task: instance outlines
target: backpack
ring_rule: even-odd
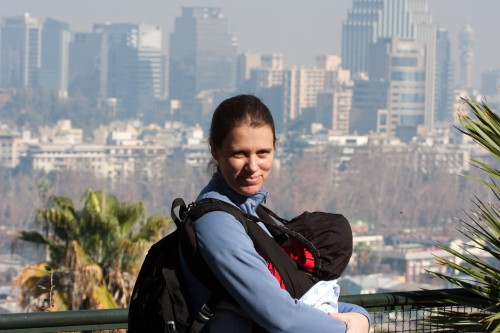
[[[183,200],[178,198],[173,201],[171,211],[171,216],[175,224],[176,229],[151,246],[144,260],[136,280],[129,305],[128,320],[128,333],[145,332],[168,332],[179,333],[184,332],[195,333],[200,332],[204,324],[210,320],[212,301],[207,302],[196,316],[190,316],[188,307],[186,283],[182,275],[181,259],[181,249],[187,249],[182,255],[186,257],[196,252],[196,248],[188,249],[187,244],[191,244],[195,237],[191,224],[193,220],[188,218],[188,209]],[[188,262],[192,270],[201,272],[202,276],[210,276],[210,272],[202,260],[192,256]],[[174,211],[178,208],[178,215]]]
[[[181,332],[198,333],[209,320],[218,304],[225,300],[224,305],[233,304],[233,308],[237,310],[238,306],[214,277],[198,250],[192,223],[205,214],[212,211],[224,211],[233,215],[242,225],[254,243],[257,252],[275,267],[279,273],[287,290],[293,298],[299,298],[320,279],[340,275],[347,264],[331,251],[332,242],[339,241],[340,232],[331,232],[331,225],[335,225],[334,230],[351,231],[347,221],[342,215],[318,212],[311,213],[305,212],[296,218],[289,221],[281,218],[262,205],[257,208],[258,218],[244,213],[234,205],[215,199],[205,199],[187,206],[181,198],[173,200],[171,211],[172,218],[176,225],[176,229],[152,246],[146,255],[135,284],[129,306],[128,321],[128,332]],[[211,299],[203,306],[198,314],[189,314],[186,283],[182,276],[180,255],[184,256],[184,264],[199,277],[203,275],[204,283],[214,291]],[[273,237],[269,236],[256,222],[264,223]],[[352,254],[352,232],[347,238]],[[178,209],[179,215],[174,211]]]

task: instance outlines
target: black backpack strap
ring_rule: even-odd
[[[282,224],[287,224],[289,221],[279,216],[266,206],[262,205],[258,205],[260,206],[257,209],[257,213],[260,218],[268,221],[272,223],[277,223],[274,221],[271,220],[274,219],[278,221]]]
[[[210,212],[217,211],[223,211],[228,213],[232,215],[241,223],[247,233],[248,229],[247,224],[247,219],[249,215],[246,214],[237,207],[227,202],[217,199],[211,198],[207,198],[201,200],[197,202],[191,203],[188,208],[188,213],[192,221],[194,221],[198,219],[205,214]]]
[[[280,217],[268,208],[262,205],[257,207],[256,212],[261,222],[268,226],[272,226],[268,230],[271,234],[277,243],[278,242],[282,246],[288,239],[288,235],[281,229],[278,227],[287,223],[288,221]]]
[[[178,229],[180,225],[181,225],[186,217],[187,209],[186,205],[183,199],[181,198],[177,198],[172,202],[171,209],[171,217],[175,224]],[[176,210],[177,208],[179,212],[177,215]]]
[[[242,313],[237,304],[218,281],[213,274],[199,252],[193,227],[193,222],[209,212],[218,211],[224,211],[234,216],[243,226],[246,233],[248,229],[245,215],[240,209],[233,205],[223,201],[215,199],[206,199],[186,205],[183,199],[178,198],[173,201],[171,209],[171,216],[178,229],[181,230],[180,237],[180,246],[187,265],[194,274],[202,278],[202,282],[212,291],[212,295],[208,301],[201,308],[199,312],[193,319],[194,320],[189,330],[189,333],[195,333],[200,332],[204,325],[210,320],[216,308],[219,308],[219,304],[224,301],[225,306],[230,308],[239,313]]]
[[[209,268],[203,260],[197,246],[196,237],[192,224],[204,215],[210,212],[219,211],[224,211],[234,216],[242,225],[247,233],[248,233],[247,221],[244,213],[237,207],[221,200],[208,198],[197,202],[191,203],[189,206],[185,207],[183,200],[176,202],[180,204],[179,209],[180,220],[176,215],[174,218],[179,219],[184,230],[182,239],[181,240],[181,247],[185,254],[186,252],[190,259],[188,264],[193,272],[200,272],[201,276],[209,276],[211,280],[209,280],[210,285],[218,285],[218,283],[210,272],[210,274],[206,274],[209,270]]]

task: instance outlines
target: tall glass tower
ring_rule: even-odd
[[[468,91],[472,90],[473,86],[473,71],[474,55],[475,33],[471,25],[467,23],[460,32],[459,37],[460,61],[460,87]]]
[[[371,44],[376,43],[378,38],[389,38],[396,36],[404,39],[412,37],[414,33],[413,28],[409,0],[353,0],[352,9],[348,11],[348,18],[343,22],[342,29],[342,67],[350,70],[353,75],[359,72],[368,72],[370,54],[369,53]]]
[[[99,99],[107,97],[106,87],[107,77],[107,53],[106,41],[101,33],[87,32],[76,32],[70,44],[69,59],[69,95],[81,93],[85,96]]]
[[[1,30],[0,59],[0,86],[4,88],[17,88],[36,87],[38,72],[41,64],[41,27],[36,19],[25,12],[24,16],[4,18]]]
[[[217,92],[234,90],[236,83],[236,42],[234,38],[228,31],[227,20],[221,9],[208,7],[183,7],[181,16],[176,18],[174,32],[170,34],[169,61],[169,99],[187,100],[194,99],[196,95],[203,91],[212,91]]]
[[[41,65],[38,85],[46,89],[57,92],[61,96],[67,95],[68,89],[69,57],[69,47],[71,39],[71,33],[69,29],[69,25],[65,22],[52,19],[48,19],[44,22],[42,36],[42,54]]]
[[[428,130],[433,131],[435,119],[436,85],[436,54],[437,32],[437,27],[428,8],[428,0],[409,0],[414,29],[414,38],[417,42],[425,45],[425,60],[426,64],[425,71],[426,78],[425,83],[425,108],[424,123]]]
[[[448,31],[444,29],[440,28],[437,33],[436,52],[436,81],[435,119],[437,121],[449,121],[452,119],[453,103],[453,68],[451,60],[451,49]]]
[[[164,97],[163,67],[164,61],[162,50],[162,33],[159,26],[144,24],[137,25],[128,23],[112,24],[94,24],[94,33],[102,35],[104,41],[101,45],[104,56],[103,63],[100,67],[104,72],[106,97],[111,98],[116,98],[118,102],[118,115],[121,119],[140,117],[144,117],[155,111],[155,100]]]

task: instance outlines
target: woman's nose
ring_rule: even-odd
[[[248,158],[247,165],[247,169],[252,172],[253,172],[257,171],[258,167],[258,162],[256,156],[251,156]]]

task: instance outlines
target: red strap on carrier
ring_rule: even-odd
[[[285,244],[281,246],[283,249],[298,266],[302,269],[310,273],[314,273],[314,259],[312,253],[308,251],[300,241],[290,236],[289,240],[289,244]],[[260,253],[259,253],[266,261],[267,268],[280,284],[281,289],[287,289],[281,276],[274,266]]]
[[[296,239],[290,236],[289,240],[289,244],[282,245],[282,247],[285,251],[297,264],[300,268],[310,273],[314,272],[315,265],[315,261],[313,256],[311,252],[306,249],[303,243]]]

